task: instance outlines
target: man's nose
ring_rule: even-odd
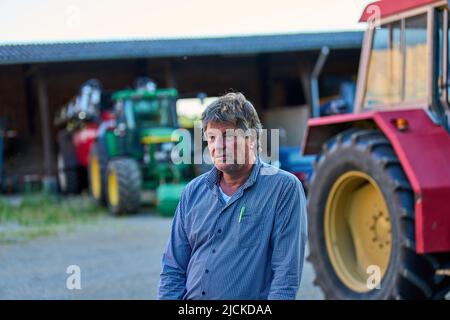
[[[220,138],[215,139],[214,144],[215,149],[220,150],[224,149],[226,144],[223,138],[219,137]]]
[[[227,148],[227,144],[225,140],[225,139],[220,138],[215,140],[214,145],[215,152],[219,154],[225,154]]]

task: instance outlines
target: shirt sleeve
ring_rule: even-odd
[[[162,269],[158,289],[158,294],[157,296],[159,300],[181,300],[186,292],[186,270],[190,259],[191,249],[184,227],[184,219],[186,203],[185,195],[186,191],[184,189],[175,213],[172,225],[170,237],[163,255],[162,262]]]
[[[307,237],[307,223],[306,200],[302,185],[297,179],[293,182],[287,184],[281,193],[277,208],[273,231],[271,237],[271,242],[273,251],[271,263],[273,275],[268,300],[294,300],[296,296],[300,284],[303,267]]]

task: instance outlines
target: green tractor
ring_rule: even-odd
[[[140,208],[142,191],[149,191],[160,213],[168,216],[173,214],[177,205],[182,190],[186,184],[193,176],[193,171],[190,165],[182,164],[174,164],[171,160],[171,153],[179,138],[173,137],[172,132],[178,128],[176,109],[176,102],[178,95],[177,89],[157,89],[153,82],[149,81],[136,88],[118,91],[112,95],[114,119],[101,123],[96,140],[90,152],[88,171],[89,187],[92,198],[99,204],[106,205],[113,214],[120,214],[136,212]]]

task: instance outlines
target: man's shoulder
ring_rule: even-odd
[[[205,185],[205,181],[207,177],[210,172],[208,171],[196,177],[189,182],[186,186],[184,190],[185,190],[185,192],[191,193],[197,189],[204,186]]]

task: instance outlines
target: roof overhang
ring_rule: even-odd
[[[359,22],[367,22],[375,14],[379,14],[379,18],[383,18],[403,12],[409,10],[424,6],[435,3],[442,2],[442,0],[381,0],[370,4],[365,8]]]
[[[61,43],[31,44],[0,45],[0,65],[5,65],[31,63],[44,63],[105,60],[154,58],[223,55],[251,55],[256,54],[294,52],[320,50],[323,46],[327,46],[331,49],[361,49],[364,32],[356,31],[354,32],[333,32],[288,34],[226,37],[216,38],[191,38],[113,41],[93,42]]]

